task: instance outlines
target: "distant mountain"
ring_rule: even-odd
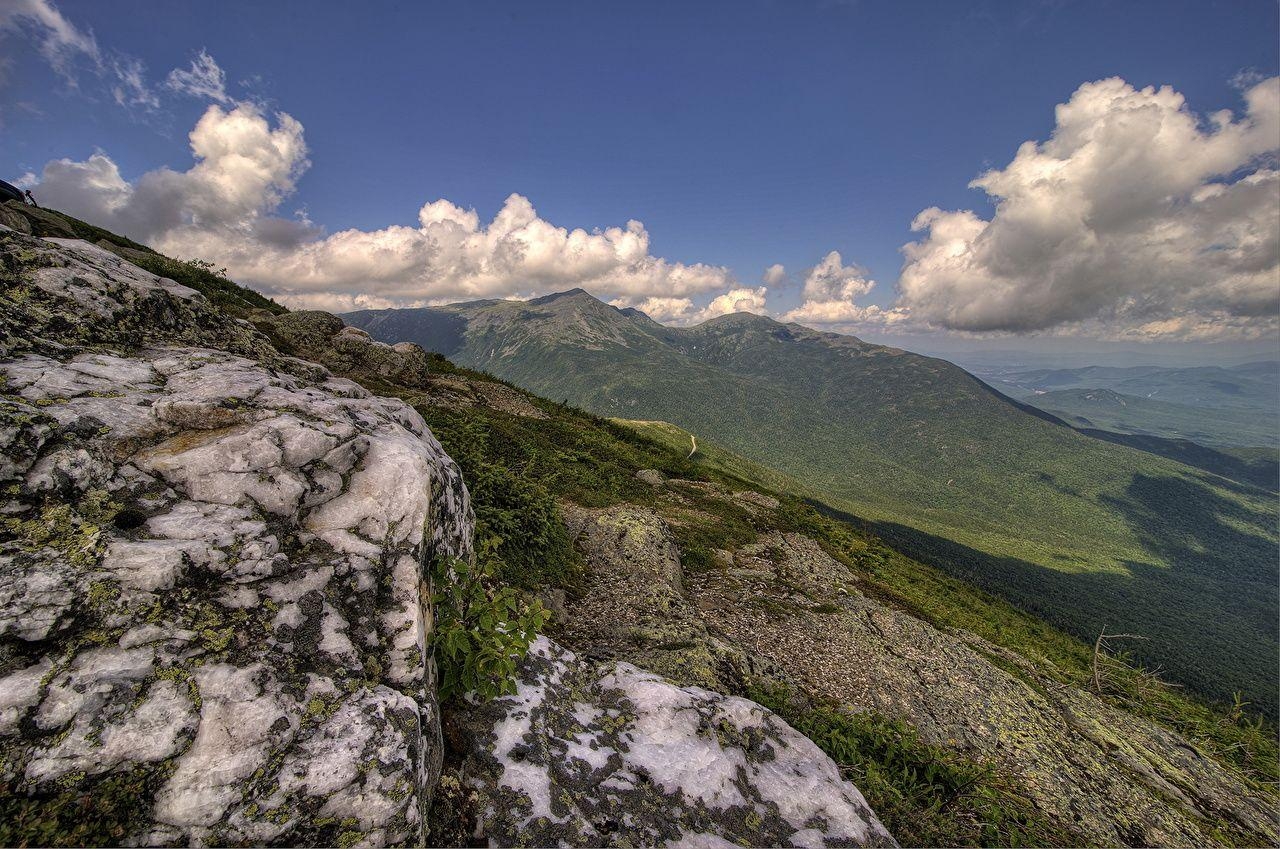
[[[1101,366],[1065,369],[1038,369],[1011,371],[991,367],[974,371],[1000,390],[1017,395],[1077,389],[1106,390],[1156,401],[1197,407],[1258,410],[1274,416],[1280,405],[1280,361],[1264,361],[1229,367],[1213,366],[1189,368],[1170,368],[1155,366],[1139,366],[1124,368]]]
[[[1155,455],[1081,435],[1053,416],[1015,402],[948,362],[749,314],[727,315],[690,328],[666,328],[636,310],[618,310],[576,290],[527,302],[485,301],[432,309],[365,311],[344,317],[384,341],[412,341],[558,401],[563,399],[604,416],[667,421],[800,481],[831,508],[866,519],[907,553],[932,561],[1088,639],[1103,629],[1135,631],[1151,639],[1135,646],[1135,655],[1207,694],[1223,697],[1240,688],[1268,706],[1276,702],[1277,598],[1275,499],[1265,492]]]
[[[1280,424],[1275,410],[1249,407],[1200,407],[1120,393],[1110,389],[1087,388],[1057,390],[1020,396],[1021,400],[1047,411],[1078,427],[1103,429],[1120,433],[1152,436],[1193,441],[1209,447],[1280,446]]]

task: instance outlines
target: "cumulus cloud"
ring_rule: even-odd
[[[802,301],[799,306],[781,315],[781,320],[849,332],[867,329],[883,330],[906,325],[909,319],[909,311],[897,308],[887,310],[877,305],[858,305],[855,300],[869,294],[876,284],[865,269],[854,264],[846,265],[840,253],[832,250],[816,265],[806,272],[802,290]]]
[[[293,305],[338,309],[369,305],[409,305],[481,297],[526,296],[579,286],[635,304],[646,297],[692,298],[733,288],[734,280],[727,268],[669,261],[651,254],[649,234],[640,222],[590,231],[560,227],[540,217],[528,198],[512,193],[492,220],[484,223],[476,212],[442,199],[421,206],[416,226],[393,226],[374,231],[346,230],[325,236],[304,217],[291,219],[274,215],[309,163],[301,124],[284,112],[270,118],[256,104],[240,103],[229,109],[211,105],[189,136],[195,165],[183,172],[160,168],[128,183],[108,154],[100,151],[83,161],[57,160],[45,165],[39,190],[48,203],[183,257],[202,257],[226,266],[236,279],[253,284]]]
[[[651,296],[641,299],[621,297],[610,302],[615,306],[637,308],[656,321],[666,324],[683,325],[697,324],[718,316],[742,312],[766,314],[767,287],[762,286],[754,289],[745,287],[735,288],[714,297],[702,308],[696,307],[693,298],[681,297]]]
[[[996,207],[990,220],[968,210],[925,209],[911,225],[923,238],[905,246],[898,307],[939,326],[958,330],[1030,332],[1079,326],[1104,335],[1137,338],[1246,337],[1275,332],[1280,301],[1280,174],[1275,166],[1280,137],[1280,77],[1256,81],[1244,91],[1245,111],[1239,118],[1226,109],[1199,120],[1179,93],[1168,87],[1137,89],[1119,78],[1083,84],[1056,112],[1056,126],[1047,142],[1026,141],[1006,168],[989,170],[970,184],[988,194]]]
[[[226,92],[226,81],[225,72],[212,57],[203,48],[192,61],[189,70],[174,68],[165,80],[165,87],[170,90],[203,99],[226,105],[231,103],[231,99]]]
[[[785,267],[781,264],[776,263],[767,267],[762,277],[762,282],[767,286],[776,287],[780,286],[786,282],[788,277]]]
[[[229,111],[211,105],[188,137],[195,164],[183,173],[164,168],[146,173],[134,183],[127,182],[110,156],[100,151],[80,162],[63,159],[46,163],[39,183],[41,196],[48,204],[184,256],[201,255],[190,246],[211,247],[220,239],[232,240],[239,234],[251,234],[259,220],[271,213],[294,189],[295,181],[309,164],[301,125],[287,114],[277,115],[274,128],[255,105],[242,104]]]

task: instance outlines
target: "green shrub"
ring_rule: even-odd
[[[497,561],[495,551],[502,541],[489,536],[482,544],[474,564],[458,558],[440,560],[432,570],[435,622],[432,643],[439,669],[439,693],[441,701],[472,692],[484,700],[515,692],[515,668],[547,621],[548,613],[538,600],[527,601],[513,588],[501,585],[495,577]]]

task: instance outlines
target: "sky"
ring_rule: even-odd
[[[1280,322],[1280,22],[1274,0],[1209,3],[972,2],[492,3],[289,3],[0,0],[0,177],[31,188],[38,200],[180,256],[205,258],[292,307],[334,310],[534,296],[577,286],[674,324],[744,309],[917,349],[1030,348],[1275,352]]]

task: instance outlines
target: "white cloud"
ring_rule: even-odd
[[[642,299],[624,298],[616,298],[610,301],[611,305],[621,308],[630,307],[638,309],[655,321],[667,324],[690,324],[695,311],[693,299],[685,297],[650,296]]]
[[[787,281],[788,277],[785,267],[781,264],[776,263],[767,267],[762,277],[762,281],[766,286],[777,287],[783,284]]]
[[[866,269],[856,265],[845,265],[839,252],[831,251],[815,266],[807,271],[803,284],[801,305],[779,316],[783,320],[851,332],[868,327],[879,329],[904,324],[909,320],[907,311],[899,309],[886,310],[876,305],[860,306],[855,300],[870,293],[875,286]]]
[[[110,98],[123,107],[154,111],[160,107],[160,99],[148,78],[145,64],[136,57],[101,48],[92,32],[79,28],[62,14],[50,0],[0,0],[0,33],[15,32],[26,36],[51,68],[73,88],[79,88],[83,71],[100,80]],[[225,73],[210,54],[202,49],[193,59],[189,69],[173,69],[163,83],[165,89],[230,106],[235,102],[227,95]],[[0,72],[7,68],[7,60],[0,58]],[[0,73],[0,85],[5,81]]]
[[[702,321],[716,316],[742,312],[748,312],[761,314],[765,312],[766,305],[767,287],[763,286],[754,289],[748,288],[738,288],[717,296],[711,300],[709,304],[699,312],[697,320]]]
[[[364,302],[403,305],[469,298],[540,294],[579,286],[633,303],[648,297],[687,298],[731,289],[735,281],[727,268],[674,262],[651,255],[649,234],[639,221],[595,231],[559,227],[541,218],[527,198],[512,193],[492,220],[483,223],[476,212],[443,199],[427,203],[419,210],[417,226],[392,226],[374,231],[346,230],[324,237],[306,218],[294,220],[273,216],[308,164],[302,125],[286,114],[276,115],[274,126],[255,104],[241,103],[229,110],[211,105],[189,136],[195,164],[184,173],[161,168],[128,183],[108,155],[100,151],[84,161],[57,160],[46,164],[39,189],[45,202],[183,257],[199,256],[226,266],[234,278],[260,288],[298,307]]]
[[[117,80],[112,86],[112,95],[117,104],[125,107],[140,106],[146,109],[157,109],[160,104],[159,98],[150,87],[145,78],[145,67],[141,61],[128,57],[117,57],[110,63]]]
[[[1276,332],[1280,297],[1280,179],[1274,160],[1280,141],[1280,77],[1256,82],[1244,92],[1246,112],[1238,118],[1225,109],[1200,120],[1188,109],[1182,95],[1168,87],[1137,89],[1116,77],[1083,85],[1056,112],[1056,126],[1048,142],[1025,142],[1008,166],[985,173],[970,184],[985,191],[996,205],[990,221],[970,211],[923,210],[911,226],[924,237],[903,247],[906,262],[899,280],[899,309],[909,309],[916,318],[958,330],[1029,332],[1058,328],[1129,338],[1247,337]]]
[[[165,80],[165,87],[173,91],[226,105],[233,102],[226,92],[226,79],[224,71],[203,48],[192,61],[190,70],[173,69]]]
[[[82,31],[65,18],[49,0],[3,0],[0,4],[0,31],[24,31],[29,35],[41,55],[55,71],[74,84],[75,80],[74,63],[83,58],[88,59],[94,66],[102,67],[102,55],[92,33]]]
[[[256,227],[294,188],[294,181],[308,166],[301,124],[286,114],[277,115],[274,129],[255,106],[243,104],[230,111],[211,105],[189,136],[195,164],[185,173],[162,169],[145,173],[135,184],[125,181],[111,157],[100,151],[83,161],[57,160],[45,164],[40,182],[41,197],[51,206],[185,256],[202,255],[191,247],[216,245],[220,240],[252,239]]]
[[[101,82],[112,99],[121,106],[151,111],[159,107],[159,100],[147,81],[145,65],[137,58],[101,49],[92,31],[82,30],[65,17],[50,0],[0,0],[0,34],[15,32],[25,36],[51,68],[72,88],[80,88],[82,73],[87,73]]]
[[[612,306],[637,308],[654,320],[664,324],[685,325],[696,324],[718,316],[741,312],[749,312],[762,315],[766,313],[767,287],[762,286],[754,289],[745,287],[735,288],[714,297],[703,308],[696,308],[692,298],[684,297],[652,296],[641,299],[622,297],[611,301]]]

